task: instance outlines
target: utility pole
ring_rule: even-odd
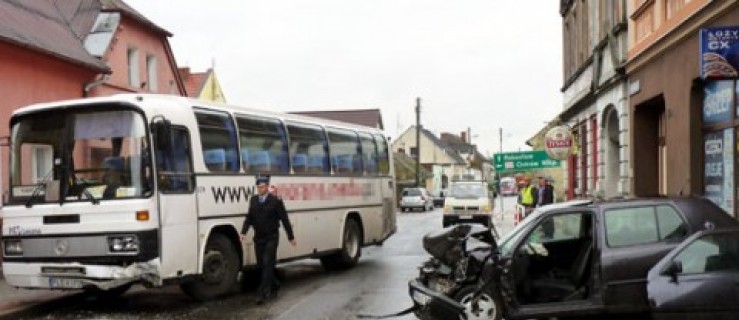
[[[500,182],[502,178],[501,173],[502,172],[495,172],[498,176],[498,195],[500,199],[501,220],[503,219],[504,213],[504,197],[500,191]],[[501,155],[503,152],[503,131],[502,127],[499,127],[499,131],[500,153]]]
[[[415,110],[416,114],[416,187],[420,187],[420,159],[421,155],[420,142],[420,133],[421,127],[420,120],[421,104],[421,100],[419,96],[416,101],[417,102]]]

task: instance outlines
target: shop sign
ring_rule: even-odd
[[[556,160],[565,160],[572,154],[574,139],[569,127],[565,126],[559,126],[551,129],[544,135],[544,149],[549,157]]]
[[[725,26],[723,27],[717,27],[705,28],[700,30],[700,58],[701,74],[704,79],[734,78],[738,76],[739,62],[739,26]]]
[[[729,213],[733,213],[734,209],[733,181],[734,177],[733,163],[734,159],[732,151],[732,147],[734,143],[733,134],[733,128],[729,128],[722,131],[711,133],[704,135],[704,193],[706,197],[721,207]]]
[[[724,80],[722,81],[710,81],[705,84],[704,89],[703,114],[703,120],[705,124],[709,124],[731,120],[733,110],[732,105],[732,100],[734,93],[734,89],[733,80]]]

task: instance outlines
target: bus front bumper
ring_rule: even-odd
[[[162,282],[160,275],[160,263],[158,258],[145,262],[133,263],[127,266],[85,265],[74,263],[38,263],[4,262],[2,270],[6,281],[9,285],[17,288],[59,290],[76,290],[88,288],[95,288],[106,290],[134,282],[141,282],[146,285],[161,286]]]

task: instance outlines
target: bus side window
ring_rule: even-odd
[[[378,173],[381,175],[389,175],[390,173],[389,157],[387,141],[382,135],[376,134],[374,136],[377,147],[378,153],[377,157],[378,159]]]
[[[362,159],[365,175],[377,175],[377,146],[373,138],[370,134],[364,133],[360,133],[360,138],[362,150]]]
[[[287,137],[285,133],[283,124],[278,119],[257,117],[256,116],[236,115],[236,120],[238,128],[243,170],[248,173],[286,173],[289,171],[287,154]]]
[[[196,108],[195,113],[199,131],[204,160],[209,171],[214,172],[234,172],[239,170],[240,166],[238,159],[238,147],[236,131],[234,124],[231,117],[228,113],[201,109]]]
[[[188,131],[184,128],[172,127],[172,141],[170,153],[165,152],[157,146],[156,150],[158,173],[158,179],[160,191],[164,193],[190,193],[194,191],[195,182],[192,167],[192,158],[190,141]]]
[[[289,123],[287,127],[290,140],[290,145],[289,149],[290,153],[293,157],[292,165],[294,173],[325,174],[329,172],[328,159],[326,150],[327,143],[325,134],[323,130],[320,126],[300,123]]]
[[[332,154],[332,159],[334,163],[335,173],[346,175],[361,175],[363,172],[362,167],[359,138],[357,134],[354,131],[342,129],[332,129],[327,130],[329,138],[330,153]]]

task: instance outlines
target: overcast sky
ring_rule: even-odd
[[[278,111],[293,111],[381,108],[387,134],[394,138],[415,123],[415,98],[422,98],[421,124],[435,133],[471,130],[473,141],[485,155],[499,151],[500,146],[498,128],[503,127],[503,151],[529,150],[525,142],[562,110],[562,55],[561,18],[558,13],[559,1],[549,0],[244,0],[182,0],[176,1],[124,0],[159,26],[173,33],[170,42],[179,66],[190,66],[194,72],[204,71],[214,63],[216,73],[229,103]]]

